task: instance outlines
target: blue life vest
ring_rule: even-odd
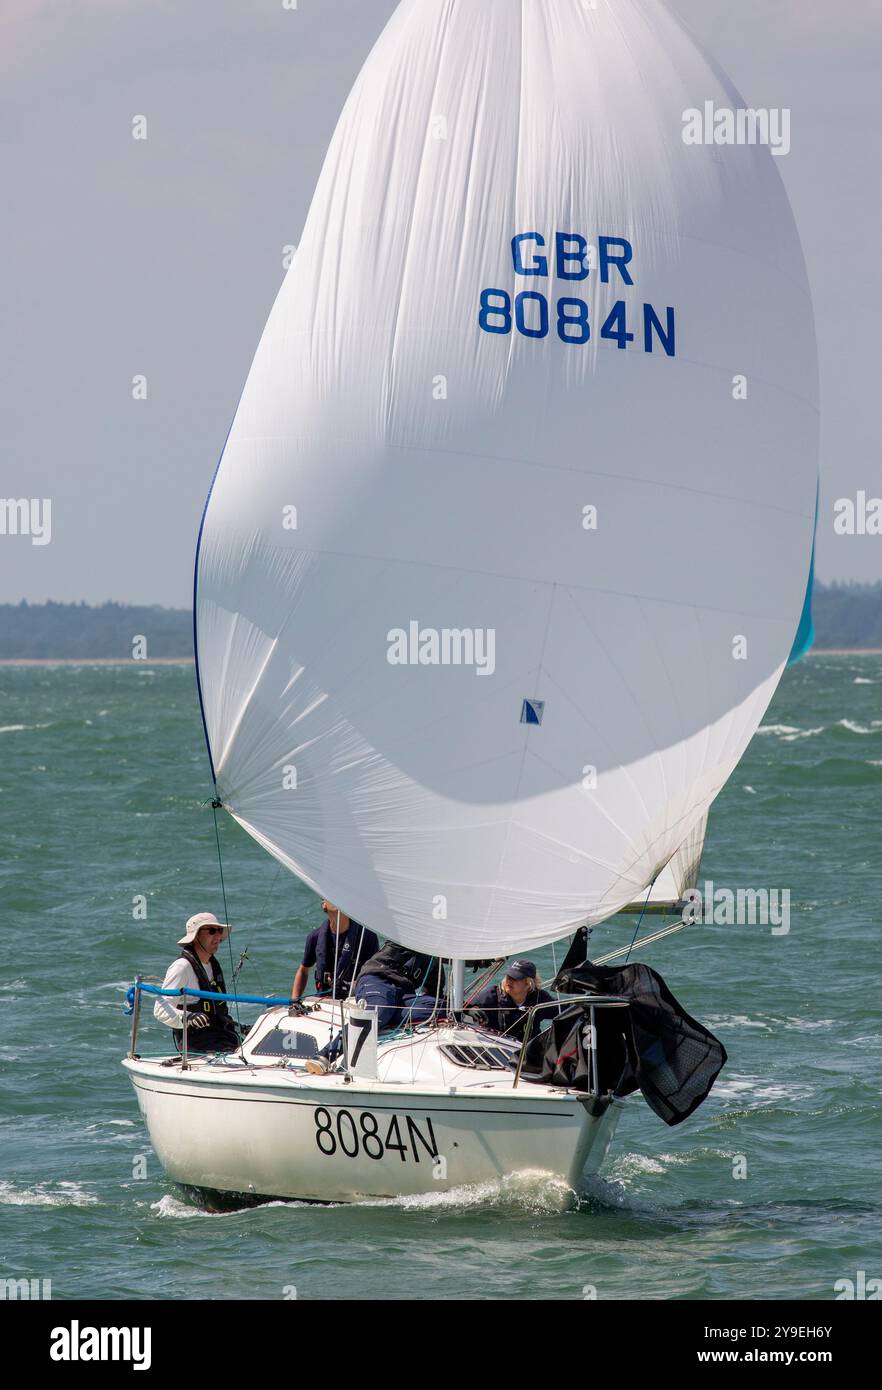
[[[340,952],[336,951],[335,934],[331,931],[329,919],[325,919],[316,938],[315,982],[319,993],[331,992],[333,998],[342,997],[348,994],[352,981],[357,957],[363,965],[362,938],[365,928],[351,919],[347,932],[340,935]],[[337,954],[337,975],[336,988],[333,983],[335,954]],[[351,943],[350,949],[344,960],[342,950],[344,943]],[[331,976],[331,985],[327,982]]]

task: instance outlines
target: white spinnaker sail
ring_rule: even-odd
[[[666,912],[675,909],[682,900],[686,891],[697,885],[707,828],[707,814],[693,828],[683,843],[649,886],[631,903],[623,910],[631,912]]]
[[[206,728],[219,795],[229,811],[273,855],[360,921],[411,946],[456,957],[493,956],[557,939],[631,902],[674,855],[735,767],[771,699],[797,629],[810,559],[817,473],[816,352],[803,257],[774,156],[764,146],[684,143],[684,111],[744,105],[659,0],[404,0],[357,79],[331,144],[299,247],[260,342],[208,502],[197,560],[197,657]]]

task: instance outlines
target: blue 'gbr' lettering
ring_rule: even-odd
[[[555,266],[558,279],[580,281],[587,279],[590,273],[588,240],[580,234],[557,232],[555,236]],[[546,246],[544,237],[539,232],[528,232],[514,236],[511,245],[515,275],[548,278],[548,258],[543,252]],[[635,284],[627,267],[633,257],[633,248],[625,238],[599,236],[598,241],[598,269],[601,283],[609,283],[611,270],[616,269],[623,282],[629,286]]]

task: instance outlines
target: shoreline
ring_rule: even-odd
[[[194,664],[194,658],[190,656],[179,656],[175,657],[159,657],[148,659],[136,659],[129,657],[106,657],[12,658],[0,658],[0,667],[121,666],[146,667],[161,665],[171,665]],[[869,648],[845,648],[813,649],[806,654],[807,657],[824,656],[882,656],[882,646]]]
[[[184,657],[160,657],[148,659],[138,659],[122,657],[93,658],[89,657],[75,658],[0,658],[0,667],[10,667],[15,666],[28,667],[79,666],[131,666],[146,667],[160,665],[193,664],[193,656]]]

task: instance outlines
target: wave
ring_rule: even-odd
[[[758,1109],[776,1105],[783,1101],[795,1102],[806,1099],[815,1093],[815,1087],[802,1083],[770,1083],[766,1077],[735,1075],[731,1075],[716,1082],[713,1094],[718,1100],[742,1102],[748,1102],[751,1109]]]
[[[19,1206],[79,1207],[97,1204],[99,1199],[75,1182],[58,1182],[53,1189],[49,1183],[38,1183],[30,1188],[19,1188],[12,1182],[0,1181],[0,1204]]]
[[[768,1022],[752,1019],[745,1015],[711,1015],[707,1016],[708,1025],[713,1028],[758,1028],[768,1032],[772,1031]]]
[[[826,731],[826,726],[820,726],[803,730],[793,726],[781,725],[762,726],[757,730],[757,734],[773,734],[785,742],[790,742],[819,735]]]
[[[474,1207],[524,1211],[537,1214],[556,1214],[572,1208],[579,1195],[566,1182],[544,1170],[524,1170],[506,1177],[430,1193],[413,1194],[381,1199],[366,1199],[355,1204],[359,1207],[397,1208],[411,1210],[466,1209]]]
[[[161,1218],[182,1219],[191,1219],[201,1217],[219,1217],[238,1214],[232,1211],[228,1212],[211,1211],[204,1208],[191,1205],[167,1193],[156,1202],[151,1204],[150,1209]]]
[[[666,1165],[658,1158],[644,1154],[630,1152],[617,1156],[612,1164],[609,1175],[611,1179],[626,1182],[635,1178],[650,1175],[660,1175],[666,1171]]]
[[[390,1209],[419,1211],[489,1209],[551,1215],[571,1210],[579,1202],[579,1195],[564,1181],[545,1170],[523,1170],[503,1178],[432,1192],[322,1204],[324,1209]],[[222,1210],[188,1202],[170,1194],[166,1194],[150,1206],[159,1218],[188,1220],[196,1217],[242,1215],[250,1211],[277,1207],[314,1209],[314,1204],[294,1199],[277,1199],[254,1206],[235,1206]]]
[[[827,726],[819,726],[805,729],[784,724],[760,725],[756,735],[773,735],[786,743],[816,736],[827,732]],[[848,718],[839,719],[833,728],[842,729],[850,733],[861,735],[873,735],[882,730],[882,720],[873,720],[868,726]]]
[[[708,1025],[713,1028],[749,1029],[758,1029],[771,1033],[781,1030],[786,1031],[811,1032],[829,1029],[837,1024],[835,1019],[806,1019],[788,1016],[778,1017],[769,1015],[759,1019],[753,1019],[745,1015],[712,1015],[707,1016]]]
[[[49,728],[51,723],[38,723],[33,725],[21,724],[13,724],[0,726],[0,733],[19,731],[34,730]]]

